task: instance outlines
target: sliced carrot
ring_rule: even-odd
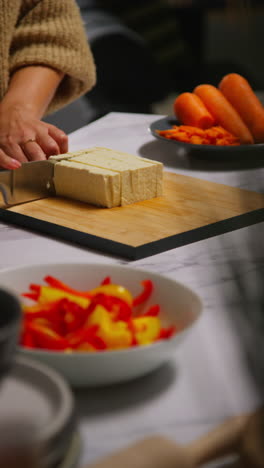
[[[211,127],[216,123],[214,118],[207,109],[201,100],[198,96],[192,93],[188,92],[184,92],[177,97],[174,102],[174,112],[179,121],[183,124],[201,128],[204,129]]]
[[[233,135],[229,132],[223,128],[219,126],[215,126],[208,129],[202,129],[195,127],[182,125],[178,126],[174,125],[171,129],[165,130],[157,130],[157,133],[165,138],[182,142],[201,145],[202,144],[210,145],[227,146],[232,146],[240,144],[238,138]]]
[[[238,113],[222,93],[221,91],[212,85],[207,84],[203,84],[196,87],[194,93],[199,96],[209,111],[214,117],[220,126],[224,128],[232,134],[239,138],[240,142],[244,144],[252,144],[254,141],[252,136],[248,128],[241,118]]]
[[[232,105],[250,130],[256,143],[260,143],[264,142],[264,108],[246,79],[240,75],[235,73],[232,73],[225,76],[221,81],[219,85],[219,88],[226,98]]]
[[[203,138],[199,136],[195,135],[194,135],[190,137],[190,143],[195,144],[203,144]]]

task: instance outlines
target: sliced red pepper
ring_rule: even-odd
[[[37,292],[33,292],[31,293],[22,293],[22,296],[33,300],[36,301],[37,301],[39,297],[39,293]]]
[[[161,329],[159,339],[168,339],[172,337],[176,332],[176,326],[172,326],[170,327]]]
[[[93,309],[91,306],[91,312],[95,307],[95,305],[99,304],[101,305],[107,310],[113,314],[113,320],[117,321],[121,320],[126,321],[132,316],[132,309],[128,304],[128,303],[119,298],[101,293],[99,293],[92,299],[92,303],[94,303]]]
[[[31,332],[27,330],[24,330],[24,332],[22,334],[20,342],[21,345],[28,348],[35,348],[35,345],[33,337]]]
[[[33,291],[38,292],[40,292],[41,286],[36,284],[30,284],[29,288]]]
[[[95,336],[91,336],[89,340],[87,340],[88,343],[93,346],[96,350],[101,351],[106,350],[107,348],[107,346],[104,340],[100,337],[96,335]]]
[[[50,302],[52,303],[42,304],[37,304],[33,306],[25,307],[24,312],[25,319],[26,318],[30,319],[41,318],[49,318],[53,316],[54,312],[58,307],[58,302]]]
[[[153,289],[153,282],[150,280],[145,280],[141,282],[141,283],[143,287],[143,291],[137,296],[133,299],[133,306],[137,306],[143,303],[148,300],[152,293]]]
[[[155,317],[159,315],[160,311],[160,305],[156,304],[157,305],[153,305],[148,308],[146,312],[144,312],[143,316],[150,316]]]
[[[45,321],[49,324],[49,328],[60,334],[64,335],[68,331],[65,327],[63,314],[61,310],[61,303],[66,300],[62,298],[62,300],[51,303],[45,304],[41,304],[34,306],[25,309],[24,314],[24,319],[26,324],[30,321],[41,320]]]
[[[125,321],[129,320],[132,316],[132,308],[124,301],[118,298],[111,296],[106,296],[106,300],[104,303],[104,307],[108,310],[113,314],[113,320],[116,321]]]
[[[111,284],[111,278],[112,277],[109,276],[105,277],[101,283],[101,286],[109,284]]]
[[[107,297],[106,295],[102,293],[99,293],[97,294],[91,298],[91,302],[86,310],[87,318],[89,317],[92,312],[93,312],[97,305],[99,305],[99,304],[104,306]]]
[[[46,326],[40,325],[32,321],[27,324],[27,330],[31,332],[33,337],[34,342],[36,343],[37,347],[44,349],[51,350],[64,350],[69,348],[69,344],[66,338],[62,337],[57,333]]]
[[[135,328],[132,318],[129,318],[127,321],[127,325],[129,330],[130,330],[132,337],[132,339],[131,346],[137,346],[138,344],[137,338],[136,337]]]
[[[29,288],[31,291],[32,292],[27,292],[22,294],[23,297],[26,297],[31,299],[35,301],[37,301],[39,297],[40,293],[41,286],[39,285],[34,284],[30,284]]]
[[[101,303],[100,300],[101,302],[101,297],[98,297],[102,295],[101,294],[97,294],[99,295],[93,297],[91,301],[91,302],[86,310],[87,314],[87,319],[89,316],[94,310],[97,305]]]
[[[51,323],[51,328],[58,333],[63,336],[76,330],[77,330],[84,325],[88,317],[87,309],[83,309],[82,307],[66,298],[63,298],[55,304],[53,308],[49,312],[42,314],[42,318],[47,318]]]
[[[83,326],[89,314],[87,310],[88,309],[84,309],[77,304],[73,302],[66,298],[63,298],[58,301],[52,303],[36,305],[25,309],[24,316],[26,320],[42,319],[46,319],[51,322],[51,328],[56,331],[60,334],[64,335],[77,329]]]
[[[64,325],[65,333],[73,332],[83,326],[88,317],[87,309],[84,309],[77,304],[72,302],[65,298],[60,301],[59,307],[59,311],[62,317]]]
[[[70,346],[75,349],[80,348],[78,347],[82,344],[89,344],[97,350],[103,350],[107,349],[107,345],[101,337],[97,336],[97,333],[100,327],[96,324],[89,327],[83,328],[72,334],[67,336],[68,341]]]
[[[44,279],[45,282],[49,284],[49,286],[53,287],[57,289],[60,289],[64,291],[78,296],[85,297],[90,297],[89,292],[85,292],[79,291],[70,287],[66,284],[54,277],[49,275],[47,275]]]
[[[89,342],[90,338],[94,336],[95,336],[98,331],[99,327],[98,325],[93,325],[88,327],[84,327],[74,332],[67,335],[67,339],[69,343],[69,345],[73,348],[78,348],[81,344]]]
[[[139,314],[143,317],[157,317],[160,311],[160,306],[156,304],[148,307],[145,312],[140,308],[133,312],[133,306],[143,305],[149,298],[153,290],[153,284],[151,280],[142,280],[143,291],[132,301],[132,297],[128,290],[128,299],[119,294],[115,294],[114,287],[121,288],[121,286],[113,285],[110,276],[105,277],[101,283],[103,287],[101,292],[100,286],[94,290],[84,292],[76,290],[54,277],[49,275],[44,278],[48,286],[43,287],[49,290],[60,290],[57,295],[47,294],[40,300],[40,295],[42,286],[34,283],[30,284],[30,291],[22,295],[36,301],[41,300],[42,304],[38,304],[24,308],[24,329],[21,335],[21,342],[23,346],[61,351],[69,349],[84,350],[95,350],[102,351],[110,348],[101,337],[101,331],[100,324],[89,326],[87,320],[98,304],[109,312],[112,321],[125,322],[132,337],[131,346],[139,345],[132,317]],[[175,327],[162,328],[157,339],[168,339],[175,333]],[[77,301],[81,301],[80,297],[87,298],[88,306],[84,306]],[[64,292],[80,298],[71,296],[59,298]]]
[[[35,324],[43,326],[53,331],[61,336],[64,336],[64,328],[62,323],[58,321],[51,321],[47,319],[41,318],[37,318],[32,322]]]

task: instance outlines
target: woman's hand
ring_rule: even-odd
[[[52,125],[41,121],[32,114],[29,110],[16,105],[10,107],[5,105],[4,100],[0,105],[0,167],[6,169],[15,169],[20,167],[20,163],[30,161],[43,160],[48,158],[49,156],[64,153],[68,151],[68,137],[63,131]]]
[[[12,75],[7,92],[0,104],[0,168],[9,169],[17,169],[23,162],[47,159],[49,156],[64,153],[68,151],[68,140],[67,136],[63,131],[52,125],[41,121],[42,116],[44,115],[64,75],[60,72],[44,66],[28,66],[19,69]]]

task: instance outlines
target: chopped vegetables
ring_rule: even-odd
[[[159,130],[155,132],[165,138],[181,142],[202,145],[231,146],[236,146],[242,144],[264,143],[264,107],[245,78],[238,74],[234,73],[230,73],[222,78],[217,88],[210,84],[201,84],[195,87],[192,92],[184,92],[175,98],[173,105],[173,111],[180,125],[175,125],[170,129],[163,131]]]
[[[147,345],[162,339],[168,339],[176,333],[176,327],[163,328],[159,317],[160,307],[157,303],[147,307],[146,303],[151,296],[154,286],[150,279],[142,281],[143,290],[134,298],[128,289],[118,284],[114,284],[109,276],[104,279],[98,287],[87,291],[75,290],[58,279],[51,276],[46,276],[44,285],[33,284],[29,286],[30,291],[21,295],[33,300],[36,304],[23,306],[23,323],[20,344],[26,348],[70,352],[89,352],[124,349],[139,345]]]
[[[151,280],[145,280],[143,281],[142,282],[143,290],[137,297],[133,299],[133,306],[137,306],[148,300],[151,295],[153,288],[153,282],[152,284]]]
[[[215,126],[207,129],[201,129],[201,128],[184,125],[178,125],[180,126],[173,125],[171,129],[161,131],[157,131],[158,134],[168,139],[175,140],[182,142],[194,144],[213,145],[230,146],[235,146],[240,144],[239,140],[225,129],[219,126]]]

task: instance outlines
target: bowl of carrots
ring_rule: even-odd
[[[104,385],[118,383],[142,376],[158,368],[170,358],[200,316],[202,309],[201,301],[195,292],[174,280],[158,274],[128,266],[107,264],[55,264],[33,265],[0,271],[0,285],[7,288],[21,298],[23,314],[19,343],[19,353],[49,365],[62,374],[70,384],[76,387]]]
[[[222,79],[217,87],[210,84],[203,84],[196,86],[192,92],[184,92],[175,98],[173,109],[174,116],[160,119],[150,126],[150,131],[156,138],[171,142],[184,149],[189,154],[205,154],[234,155],[263,154],[264,142],[264,107],[246,79],[237,73],[230,73]]]

